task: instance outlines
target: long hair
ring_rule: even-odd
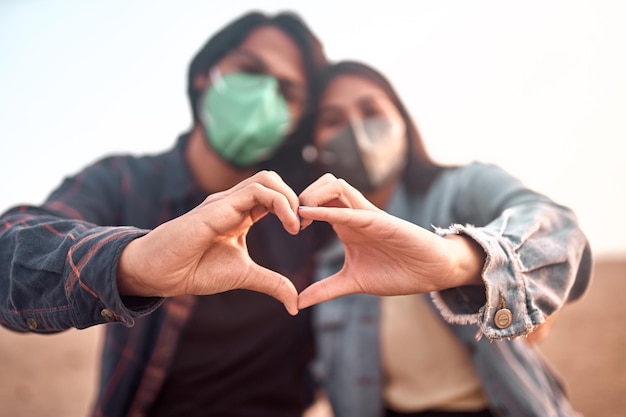
[[[231,22],[210,38],[194,57],[188,68],[187,93],[193,115],[194,124],[199,121],[198,104],[203,92],[197,90],[194,86],[194,80],[198,75],[205,74],[225,56],[241,44],[252,31],[262,26],[270,25],[280,29],[295,42],[301,52],[307,83],[307,99],[301,120],[312,111],[312,103],[316,101],[315,96],[319,89],[317,85],[318,77],[318,71],[328,63],[322,44],[316,36],[299,16],[292,12],[282,12],[272,16],[255,11],[246,14]],[[299,189],[307,185],[301,171],[302,165],[297,162],[301,151],[304,136],[299,122],[293,131],[272,157],[260,165],[259,169],[270,169],[278,171],[292,187]]]
[[[371,81],[383,90],[398,110],[406,126],[408,145],[408,159],[404,174],[404,180],[410,191],[414,193],[425,193],[437,175],[444,167],[433,160],[428,153],[425,147],[419,131],[412,117],[389,80],[378,71],[370,66],[358,61],[347,60],[337,62],[326,67],[320,72],[318,83],[320,91],[315,97],[317,101],[315,107],[317,108],[323,92],[334,79],[341,75],[355,75]],[[318,116],[315,109],[307,120],[306,125],[312,136]]]

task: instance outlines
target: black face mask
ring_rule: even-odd
[[[361,192],[369,192],[377,190],[398,174],[405,167],[407,158],[407,143],[405,129],[400,129],[385,118],[366,119],[357,125],[349,125],[343,128],[330,140],[322,147],[318,149],[316,157],[307,159],[314,159],[316,169],[321,174],[329,172],[337,177],[342,178]]]

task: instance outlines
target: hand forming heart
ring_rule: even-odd
[[[297,234],[301,227],[297,216],[298,198],[291,188],[274,172],[262,171],[225,191],[210,195],[202,204],[185,214],[161,225],[145,235],[129,243],[122,253],[118,266],[118,287],[121,294],[147,296],[173,296],[185,294],[208,295],[234,289],[247,289],[262,292],[274,297],[283,303],[290,314],[297,314],[297,292],[292,282],[281,274],[262,267],[254,262],[249,256],[246,244],[246,236],[251,226],[270,212],[278,217],[287,231],[292,234]]]
[[[299,201],[307,206],[300,207],[299,214],[306,226],[313,220],[327,221],[331,224],[345,248],[345,258],[343,268],[334,275],[313,284],[300,293],[298,304],[300,309],[344,295],[355,293],[365,293],[377,295],[399,295],[430,292],[461,285],[482,285],[480,274],[484,260],[484,252],[471,240],[461,236],[441,237],[416,225],[393,216],[377,208],[358,191],[342,180],[327,173],[301,193]]]
[[[247,289],[265,293],[281,301],[291,315],[297,314],[298,309],[344,295],[359,292],[380,295],[394,295],[425,292],[471,283],[466,278],[478,276],[484,255],[468,244],[466,239],[444,239],[420,227],[392,216],[374,206],[359,192],[344,181],[327,173],[297,196],[276,173],[263,171],[225,191],[213,194],[195,209],[158,227],[128,244],[122,253],[118,265],[118,286],[120,294],[146,296],[173,296],[185,294],[207,295],[235,289]],[[249,256],[245,239],[251,226],[270,212],[277,216],[290,234],[297,234],[301,226],[297,216],[299,210],[304,228],[314,220],[326,221],[332,225],[345,248],[345,262],[341,271],[308,287],[299,295],[291,281],[285,276],[256,264]],[[474,250],[474,262],[465,262],[469,250]]]

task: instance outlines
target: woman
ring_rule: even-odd
[[[572,211],[527,188],[497,166],[479,163],[445,167],[430,160],[411,117],[388,81],[378,71],[356,62],[342,62],[329,67],[323,75],[317,109],[310,122],[315,146],[305,150],[305,157],[325,174],[300,194],[302,224],[321,219],[331,224],[338,236],[319,256],[318,281],[300,294],[299,309],[315,304],[314,317],[318,340],[318,359],[315,370],[326,389],[336,416],[576,416],[559,382],[524,335],[532,334],[567,302],[580,298],[589,284],[591,257],[588,243]]]

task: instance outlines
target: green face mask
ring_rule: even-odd
[[[279,90],[278,80],[274,77],[262,74],[252,74],[237,72],[220,76],[212,77],[212,84],[205,93],[200,106],[200,116],[203,123],[208,143],[221,158],[239,167],[248,167],[270,157],[282,143],[290,123],[290,113],[286,102]]]

